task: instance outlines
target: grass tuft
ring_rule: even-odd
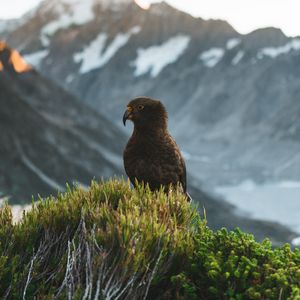
[[[239,231],[229,232],[225,229],[213,233],[206,225],[206,221],[200,219],[196,209],[189,204],[178,188],[166,195],[162,190],[152,193],[147,186],[140,186],[132,191],[129,182],[115,179],[105,182],[92,182],[88,191],[78,187],[68,187],[66,192],[57,196],[33,202],[32,210],[26,213],[18,224],[13,225],[11,211],[7,205],[0,209],[0,299],[173,299],[300,299],[300,250],[292,251],[288,245],[273,250],[270,242],[257,243],[252,236]]]

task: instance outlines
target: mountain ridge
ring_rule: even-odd
[[[94,176],[100,178],[122,173],[122,163],[120,157],[122,143],[125,143],[125,136],[105,117],[81,104],[76,98],[32,69],[19,73],[11,66],[0,71],[0,125],[2,129],[1,140],[1,152],[0,167],[1,171],[0,190],[1,195],[9,195],[11,203],[22,203],[33,195],[47,195],[56,191],[64,191],[66,182],[87,185]],[[12,49],[3,47],[0,51],[0,60],[4,66],[9,66],[10,56],[1,53],[14,53]],[[118,141],[113,143],[111,139]],[[8,61],[4,62],[5,57]]]
[[[140,94],[163,100],[168,109],[170,117],[170,129],[190,159],[187,167],[206,186],[215,186],[221,184],[234,184],[250,178],[258,182],[287,180],[298,180],[300,176],[300,158],[297,154],[299,149],[300,125],[295,116],[300,109],[297,99],[299,72],[296,66],[300,58],[300,39],[286,37],[281,30],[272,28],[260,29],[246,35],[239,34],[227,22],[195,18],[164,3],[153,4],[148,10],[144,10],[133,2],[119,11],[105,11],[98,5],[93,6],[93,18],[81,23],[67,10],[61,11],[62,15],[57,16],[50,10],[46,11],[48,18],[43,18],[37,12],[21,27],[8,34],[6,39],[24,55],[45,76],[55,81],[97,111],[108,113],[115,124],[119,124],[119,119],[128,100]],[[70,22],[70,16],[75,18],[75,23]]]
[[[109,177],[114,174],[123,175],[121,154],[126,142],[126,137],[122,130],[111,121],[112,115],[109,111],[101,114],[85,105],[81,101],[47,78],[40,74],[34,68],[20,74],[12,68],[6,68],[0,72],[0,126],[3,130],[0,141],[2,145],[0,152],[0,169],[2,175],[0,179],[0,203],[6,196],[10,196],[10,203],[22,203],[26,201],[32,196],[37,197],[37,193],[42,196],[64,191],[66,182],[85,187],[92,178],[100,179]],[[218,229],[224,226],[231,229],[237,226],[249,232],[254,233],[259,240],[270,237],[275,244],[292,241],[297,235],[287,228],[276,223],[248,219],[238,216],[235,212],[234,207],[202,191],[199,187],[199,180],[196,173],[189,175],[189,190],[200,207],[205,207],[206,211],[210,216],[207,223],[213,228]],[[11,55],[5,55],[7,65],[14,49],[3,49]],[[0,50],[0,59],[3,63],[3,58]],[[188,161],[190,160],[189,154],[185,154]],[[202,162],[208,161],[201,157]],[[196,171],[201,174],[204,170]]]

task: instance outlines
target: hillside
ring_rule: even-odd
[[[213,188],[219,185],[234,184],[250,179],[257,182],[288,180],[298,181],[300,177],[300,123],[299,119],[300,105],[298,100],[300,77],[299,69],[300,51],[300,39],[286,37],[280,30],[273,28],[260,29],[246,35],[239,34],[226,21],[195,18],[170,6],[164,2],[153,4],[149,10],[143,10],[133,1],[116,1],[96,0],[82,1],[60,0],[53,1],[46,0],[21,20],[21,25],[10,26],[3,35],[10,44],[20,50],[27,61],[41,71],[43,75],[52,79],[87,103],[95,110],[111,114],[111,120],[117,123],[127,100],[138,95],[145,95],[164,100],[170,115],[170,128],[186,154],[189,171],[208,187]]]
[[[46,196],[58,190],[63,191],[66,182],[78,182],[84,185],[89,183],[92,178],[108,177],[121,173],[122,164],[120,156],[122,152],[122,143],[125,144],[125,135],[120,132],[115,125],[104,116],[86,107],[75,98],[60,87],[26,66],[19,70],[21,57],[17,56],[16,52],[3,44],[0,48],[0,64],[4,67],[0,71],[0,126],[1,130],[0,167],[1,172],[0,185],[0,196],[5,195],[10,197],[12,202],[29,202],[32,195],[39,195]],[[16,63],[10,65],[10,60]],[[17,58],[13,61],[10,57]]]
[[[300,249],[292,251],[288,245],[281,248],[272,249],[270,242],[256,243],[253,236],[242,233],[239,229],[229,232],[224,229],[214,232],[207,228],[205,218],[201,220],[197,212],[176,189],[167,196],[161,191],[154,194],[142,187],[132,191],[128,182],[109,181],[101,183],[93,182],[89,190],[79,188],[69,189],[66,193],[34,203],[32,211],[28,212],[17,225],[13,225],[9,207],[0,208],[0,297],[7,299],[49,299],[80,299],[84,298],[97,299],[195,299],[203,300],[216,299],[280,299],[295,300],[300,299]]]
[[[0,184],[0,207],[4,197],[8,195],[10,204],[29,204],[32,195],[46,196],[64,190],[66,181],[71,185],[75,182],[85,186],[94,178],[105,178],[115,175],[124,174],[121,157],[125,142],[125,134],[110,121],[110,114],[103,115],[91,110],[74,97],[52,82],[42,76],[26,64],[16,50],[11,49],[3,43],[0,52],[0,61],[3,67],[0,73],[0,122],[1,130],[0,169],[1,173]],[[237,215],[233,207],[205,193],[199,188],[199,184],[190,175],[189,182],[189,190],[199,206],[204,207],[209,215],[208,221],[210,228],[217,229],[224,227],[232,229],[238,226],[247,232],[254,233],[258,240],[263,240],[267,235],[276,246],[291,241],[298,236],[291,230],[277,223],[252,220]]]

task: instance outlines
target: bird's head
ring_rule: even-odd
[[[136,127],[145,128],[150,127],[154,128],[159,126],[161,128],[167,128],[167,112],[164,106],[160,101],[145,97],[139,97],[132,100],[128,103],[127,108],[124,114],[123,119],[123,123],[125,127],[127,120],[131,120]]]

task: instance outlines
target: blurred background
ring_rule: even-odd
[[[190,191],[201,213],[205,207],[209,226],[215,229],[225,226],[229,229],[237,227],[254,234],[259,241],[269,236],[275,245],[289,242],[296,246],[300,244],[300,20],[298,15],[300,4],[293,0],[240,1],[236,0],[195,0],[158,2],[142,0],[32,0],[28,1],[0,0],[0,203],[7,201],[18,211],[34,197],[51,195],[64,190],[66,182],[88,186],[91,180],[124,175],[122,153],[132,129],[122,127],[121,118],[127,103],[133,97],[144,95],[159,99],[165,104],[169,113],[169,128],[181,148],[187,163]]]

